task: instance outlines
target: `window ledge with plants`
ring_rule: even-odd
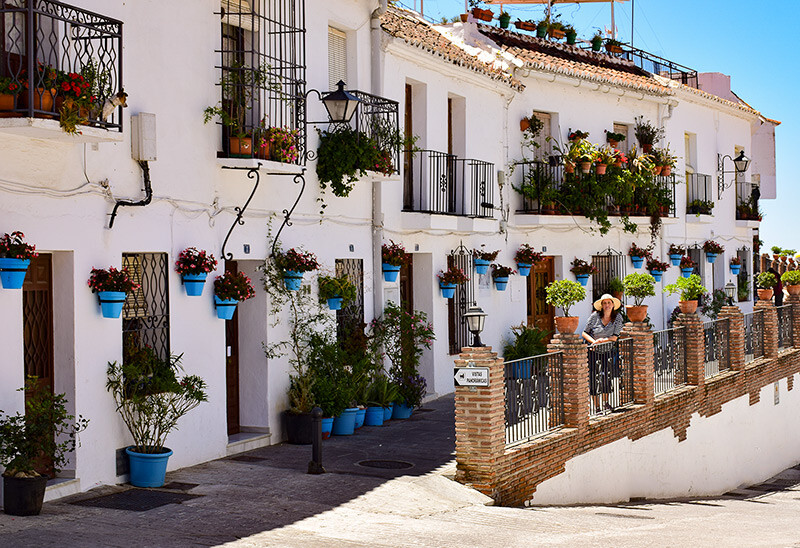
[[[302,173],[304,168],[300,165],[281,162],[256,158],[217,158],[217,165],[221,168],[254,169],[258,169],[270,174],[286,174],[293,175]]]

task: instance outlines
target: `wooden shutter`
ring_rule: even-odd
[[[345,33],[329,26],[328,33],[329,88],[329,90],[335,90],[338,81],[342,81],[347,82],[347,41]]]

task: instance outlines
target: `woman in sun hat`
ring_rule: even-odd
[[[623,318],[619,311],[621,304],[620,300],[609,294],[604,294],[593,303],[594,310],[588,320],[582,336],[590,345],[588,353],[589,365],[589,382],[593,405],[595,412],[599,412],[604,408],[608,410],[613,409],[609,402],[609,394],[613,389],[613,378],[619,376],[619,356],[617,347],[613,344],[622,332],[623,324]],[[599,394],[603,394],[603,408],[600,407]]]

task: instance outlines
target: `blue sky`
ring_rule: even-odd
[[[800,203],[800,190],[795,183],[796,175],[790,164],[800,145],[797,129],[800,118],[799,44],[791,38],[800,24],[800,3],[796,0],[777,0],[765,2],[754,0],[634,0],[634,46],[701,72],[720,72],[730,75],[732,90],[766,116],[783,122],[776,130],[778,199],[761,201],[765,216],[761,226],[761,238],[767,246],[800,249],[800,232],[795,224]],[[555,4],[554,14],[561,13],[561,21],[573,23],[581,38],[589,38],[597,28],[610,28],[610,4]],[[464,11],[464,0],[416,0],[416,10],[424,6],[424,14],[436,20],[453,17]],[[618,40],[631,43],[631,1],[616,4],[615,11]],[[543,5],[516,6],[507,4],[504,8],[515,19],[541,19],[545,9]],[[401,5],[414,8],[415,0],[399,0]],[[488,6],[498,14],[499,6]]]

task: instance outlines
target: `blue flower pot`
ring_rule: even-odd
[[[30,260],[26,259],[8,258],[0,258],[0,282],[5,289],[18,289],[22,288],[25,277]]]
[[[413,407],[410,407],[404,404],[394,403],[393,406],[392,419],[408,419],[411,415],[413,411]]]
[[[655,270],[651,270],[650,273],[652,275],[656,282],[660,282],[662,279],[663,271]]]
[[[286,288],[291,291],[295,291],[299,290],[302,284],[303,274],[302,272],[290,271],[284,271],[284,283]]]
[[[364,425],[366,412],[366,408],[359,408],[356,414],[354,428],[357,429],[361,428]]]
[[[351,435],[354,433],[356,416],[359,408],[346,408],[338,417],[334,417],[332,433],[334,435]]]
[[[185,291],[188,296],[201,296],[203,291],[205,282],[207,277],[207,273],[203,273],[199,274],[183,274],[182,278]]]
[[[672,254],[668,256],[673,266],[678,266],[682,257],[682,255],[678,254]]]
[[[375,406],[366,407],[366,411],[364,421],[364,425],[369,426],[382,426],[384,421],[384,408]]]
[[[340,297],[327,298],[327,304],[330,310],[340,310],[342,307],[343,299],[344,298]]]
[[[129,457],[130,471],[130,483],[137,487],[160,487],[164,485],[167,465],[169,457],[174,453],[165,447],[165,452],[161,453],[140,453],[133,451],[133,446],[126,448],[126,453]]]
[[[105,318],[119,318],[121,314],[126,297],[126,292],[108,291],[99,291],[98,294],[100,302],[102,316]]]
[[[583,286],[587,286],[588,281],[589,277],[589,274],[577,274],[576,277],[577,281]]]
[[[632,256],[631,258],[634,268],[638,269],[641,268],[644,262],[644,257],[638,257]]]
[[[238,301],[236,300],[222,300],[215,295],[214,298],[217,315],[219,319],[227,320],[231,320],[235,312]]]
[[[393,403],[388,406],[383,408],[384,414],[384,422],[389,420],[392,418],[393,410]]]
[[[527,263],[519,263],[518,261],[517,265],[519,274],[526,277],[529,275],[530,271],[532,265]]]
[[[731,272],[733,275],[737,275],[740,273],[741,265],[737,265],[731,264],[730,267]]]
[[[483,275],[487,274],[490,263],[490,261],[476,258],[474,260],[476,274]]]
[[[333,428],[334,418],[330,417],[328,418],[322,418],[321,421],[322,438],[327,439],[331,436],[332,428]]]
[[[505,291],[507,287],[509,278],[507,277],[495,277],[494,280],[495,288],[499,291]]]
[[[713,253],[708,253],[706,254],[707,260],[708,262],[713,264],[715,261],[718,255],[719,254]]]
[[[385,282],[393,282],[397,281],[398,275],[401,268],[400,266],[392,265],[383,262],[382,267]]]
[[[531,378],[531,368],[532,360],[524,360],[524,361],[517,363],[513,365],[513,378],[518,379],[522,379]]]
[[[682,277],[686,278],[690,277],[694,270],[693,268],[681,268],[681,273]]]
[[[454,297],[455,292],[456,284],[448,284],[440,283],[440,287],[443,297],[449,299]]]

